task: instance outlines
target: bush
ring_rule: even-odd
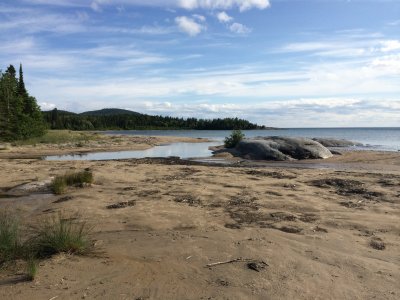
[[[234,130],[229,137],[226,137],[224,141],[224,144],[226,148],[232,148],[236,146],[245,136],[241,131],[242,130]]]
[[[91,171],[86,171],[85,169],[85,171],[73,173],[68,173],[64,175],[55,177],[53,181],[52,182],[51,187],[54,193],[58,195],[64,193],[67,187],[68,186],[72,186],[76,185],[78,186],[82,186],[85,184],[89,184],[93,182],[93,175]]]
[[[53,217],[43,222],[37,229],[37,233],[31,240],[31,247],[35,253],[35,257],[42,258],[51,256],[58,253],[85,254],[91,251],[92,247],[92,243],[89,237],[90,229],[85,222],[82,222],[72,218],[65,218],[60,213],[57,217]]]

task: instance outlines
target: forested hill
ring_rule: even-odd
[[[55,129],[86,130],[124,130],[147,129],[186,129],[207,130],[260,129],[265,129],[265,126],[261,126],[252,123],[246,120],[236,118],[212,119],[183,118],[159,116],[154,116],[121,109],[104,109],[95,111],[91,111],[78,114],[54,109],[55,110],[42,112],[45,120],[48,124],[48,128]]]
[[[103,109],[94,111],[89,111],[81,113],[80,115],[87,116],[103,116],[122,115],[141,115],[140,113],[128,110],[123,109],[111,108],[107,108]]]

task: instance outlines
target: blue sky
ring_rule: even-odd
[[[183,0],[1,0],[0,5],[0,68],[5,69],[8,64],[23,64],[26,84],[43,109],[58,108],[78,112],[109,107],[125,108],[143,113],[206,118],[236,116],[269,126],[294,127],[400,126],[400,1],[392,0]]]

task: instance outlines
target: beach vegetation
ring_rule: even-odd
[[[68,186],[78,186],[82,187],[86,185],[84,184],[89,184],[93,183],[94,177],[93,179],[93,174],[92,172],[88,170],[83,170],[85,171],[67,173],[63,175],[57,176],[54,178],[51,184],[51,188],[54,193],[55,194],[59,195],[65,193],[66,190]]]
[[[38,261],[34,258],[28,258],[26,268],[27,278],[29,281],[33,281],[36,277],[38,268]]]
[[[43,136],[37,137],[32,137],[27,139],[14,142],[15,145],[26,145],[49,144],[62,144],[69,143],[82,144],[82,147],[86,143],[93,140],[97,140],[100,138],[100,134],[96,133],[84,132],[79,132],[68,130],[48,130]]]
[[[88,224],[76,216],[69,217],[60,213],[44,219],[39,222],[37,226],[27,226],[21,227],[16,213],[9,210],[0,210],[0,268],[4,268],[18,260],[26,262],[26,278],[31,281],[35,279],[38,271],[38,262],[42,259],[47,258],[59,253],[64,253],[80,255],[85,255],[93,252],[93,242],[90,236],[91,228]]]
[[[36,234],[31,240],[30,245],[31,248],[35,254],[35,257],[42,258],[48,257],[60,253],[77,254],[81,255],[89,253],[91,251],[93,243],[89,237],[90,228],[86,223],[81,221],[78,219],[58,214],[57,216],[53,216],[43,221],[35,230]]]
[[[225,147],[228,148],[233,148],[241,141],[242,141],[245,136],[242,132],[241,130],[235,130],[233,131],[232,131],[231,135],[225,138],[224,143]]]
[[[22,245],[20,237],[20,228],[18,218],[8,210],[1,210],[0,213],[0,266],[1,266],[8,262],[16,259],[20,257],[22,253]]]

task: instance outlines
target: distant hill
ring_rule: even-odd
[[[58,114],[63,115],[68,115],[72,116],[75,115],[79,115],[76,113],[63,110],[57,110]],[[44,113],[49,113],[52,111],[47,111],[45,112],[41,112]]]
[[[125,115],[137,115],[135,116],[141,115],[140,113],[128,110],[115,108],[106,108],[102,109],[93,111],[89,111],[81,113],[78,115],[89,116],[106,116]]]

